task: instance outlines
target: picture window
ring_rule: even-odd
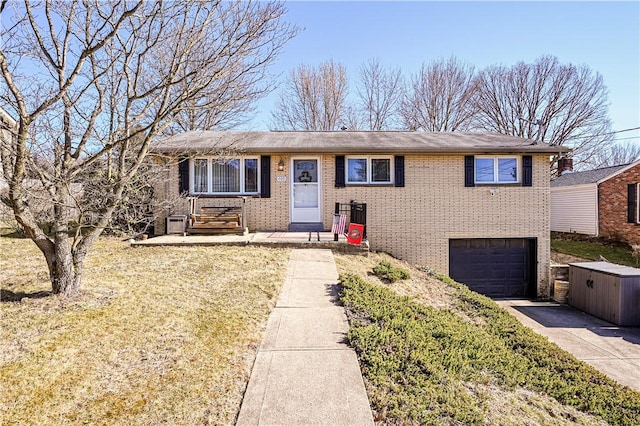
[[[259,192],[258,184],[259,180],[258,158],[235,158],[231,159],[209,158],[197,158],[192,160],[191,165],[191,192],[197,194],[253,194]]]

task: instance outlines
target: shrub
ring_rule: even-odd
[[[522,325],[512,316],[489,299],[448,278],[441,278],[455,289],[460,301],[458,308],[464,315],[452,310],[435,308],[422,304],[407,296],[401,296],[387,288],[369,283],[357,275],[343,274],[340,278],[342,285],[340,296],[350,318],[349,341],[358,354],[373,408],[388,417],[387,423],[397,424],[483,424],[487,396],[470,391],[474,384],[490,384],[506,389],[524,388],[537,393],[549,395],[561,403],[601,417],[611,424],[622,425],[640,424],[640,393],[623,387],[596,370]],[[388,268],[382,263],[375,268],[380,272]],[[483,321],[467,321],[464,317],[477,317]]]
[[[374,274],[382,279],[386,280],[391,283],[402,280],[410,279],[410,273],[406,270],[402,268],[394,267],[390,262],[382,261],[377,265],[373,269]]]

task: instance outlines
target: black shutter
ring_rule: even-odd
[[[404,156],[396,156],[394,157],[395,165],[394,163],[395,169],[395,186],[398,187],[403,187],[405,186],[404,181]]]
[[[465,187],[474,187],[474,156],[465,156]]]
[[[261,189],[260,194],[262,198],[270,198],[270,186],[271,180],[270,176],[271,162],[271,156],[261,156],[260,159],[261,165],[260,163]]]
[[[345,187],[345,155],[336,155],[335,160],[335,187]]]
[[[628,184],[628,214],[627,223],[636,223],[637,216],[637,212],[636,208],[637,204],[637,184]]]
[[[533,171],[532,156],[528,155],[522,156],[522,171],[523,181],[522,185],[526,187],[531,187],[533,179]]]
[[[179,157],[178,163],[179,183],[179,194],[189,193],[189,161],[188,157]]]

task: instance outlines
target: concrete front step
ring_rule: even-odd
[[[309,222],[311,223],[290,223],[287,229],[291,232],[324,232],[324,225],[321,223]]]

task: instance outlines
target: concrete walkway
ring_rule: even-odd
[[[527,326],[580,359],[586,362],[618,382],[636,390],[640,390],[640,327],[620,327],[582,312],[569,306],[551,302],[534,302],[526,300],[503,300],[497,302],[515,316],[523,325]]]
[[[344,309],[336,304],[338,275],[332,253],[326,249],[294,249],[291,253],[286,278],[276,306],[268,321],[264,338],[259,349],[237,421],[236,425],[348,425],[373,425],[372,414],[355,352],[345,344],[348,324]]]

